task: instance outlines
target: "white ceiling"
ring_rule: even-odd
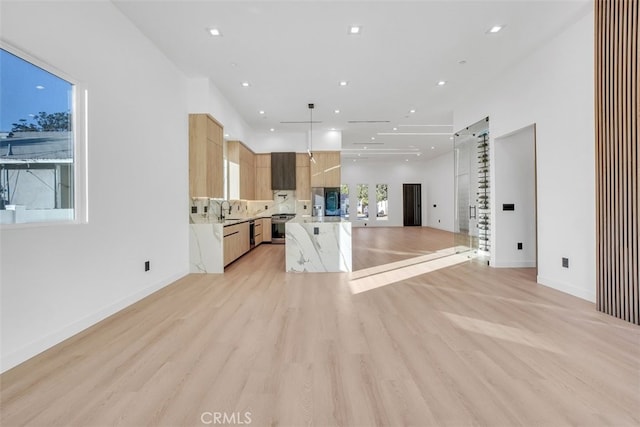
[[[592,3],[587,0],[559,1],[355,1],[134,1],[113,1],[119,9],[189,77],[209,77],[255,132],[302,132],[308,130],[309,124],[285,124],[281,121],[309,121],[308,102],[316,103],[312,119],[323,122],[314,125],[314,130],[341,130],[344,156],[405,159],[408,155],[395,153],[421,152],[421,156],[410,155],[412,160],[427,159],[451,149],[453,106],[472,94],[474,87],[483,86],[575,21]],[[381,133],[443,133],[447,135],[378,135]],[[348,35],[350,25],[362,25],[361,35]],[[497,34],[485,34],[492,25],[507,25]],[[212,37],[206,30],[212,27],[220,28],[223,37]],[[387,121],[386,123],[353,124],[348,121],[370,121]],[[338,85],[341,79],[350,82],[345,88]],[[250,81],[251,87],[241,86],[242,81]],[[443,79],[448,83],[441,87],[436,84]],[[416,125],[449,125],[443,127]],[[260,142],[248,141],[254,147]]]

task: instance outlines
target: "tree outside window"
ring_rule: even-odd
[[[376,184],[376,216],[378,220],[388,220],[388,184]]]
[[[358,205],[357,206],[357,218],[360,220],[365,220],[369,218],[369,205],[368,184],[357,184]]]
[[[349,217],[349,186],[346,184],[342,184],[340,190],[340,197],[341,215],[343,218],[348,219]]]

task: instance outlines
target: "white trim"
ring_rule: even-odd
[[[55,332],[37,340],[21,348],[11,352],[4,356],[0,361],[0,373],[4,372],[24,362],[29,359],[75,335],[124,309],[189,274],[188,269],[184,270],[142,290],[128,296],[98,311],[72,323]]]
[[[550,279],[537,275],[537,283],[544,286],[555,289],[560,291],[580,298],[594,303],[596,302],[596,297],[595,290],[591,291],[576,287],[576,286],[568,283]]]

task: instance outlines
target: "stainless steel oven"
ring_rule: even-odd
[[[285,244],[285,226],[286,222],[295,217],[295,214],[276,214],[272,216],[272,244]]]

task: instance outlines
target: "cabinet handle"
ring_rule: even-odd
[[[239,231],[235,231],[237,232],[229,233],[231,234],[224,235],[224,238],[234,235],[239,233]]]

